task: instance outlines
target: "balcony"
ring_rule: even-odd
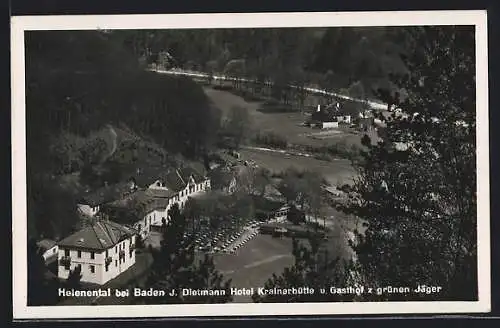
[[[69,256],[63,256],[59,261],[60,265],[66,267],[64,268],[69,269],[71,265],[71,257]]]

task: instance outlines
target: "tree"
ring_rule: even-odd
[[[301,224],[306,222],[305,216],[304,212],[298,209],[297,208],[294,204],[290,209],[287,214],[287,220],[293,223],[294,224]]]
[[[370,147],[362,164],[358,167],[360,174],[354,188],[358,197],[345,208],[368,222],[365,234],[358,233],[358,243],[353,246],[358,258],[356,268],[363,278],[371,284],[380,286],[391,285],[415,286],[424,284],[444,287],[442,293],[435,295],[383,295],[383,299],[407,299],[472,300],[477,299],[477,253],[476,210],[475,85],[474,28],[464,27],[410,27],[402,29],[400,36],[406,48],[402,56],[410,73],[406,75],[392,77],[397,86],[405,89],[409,95],[400,106],[408,116],[390,119],[384,132],[384,141]],[[387,92],[383,95],[387,97],[391,94]]]
[[[323,192],[322,187],[324,182],[320,174],[316,172],[311,171],[307,171],[303,173],[302,181],[303,179],[302,192],[306,207],[313,216],[317,222],[318,219],[322,213],[322,208],[324,203],[322,196]]]
[[[268,169],[264,168],[259,168],[255,170],[254,169],[253,188],[255,193],[259,196],[264,196],[266,192],[266,188],[271,184],[270,172]]]
[[[238,106],[232,107],[227,120],[225,127],[228,135],[232,138],[234,147],[238,149],[246,137],[250,127],[250,117],[247,108]]]
[[[197,261],[194,246],[193,240],[184,236],[187,224],[185,217],[180,211],[176,204],[169,211],[170,218],[164,230],[160,251],[156,251],[152,250],[154,260],[151,271],[145,284],[145,288],[155,288],[167,291],[167,295],[163,297],[158,297],[139,299],[135,301],[150,304],[197,303],[223,303],[231,301],[231,296],[229,292],[230,284],[230,280],[224,281],[223,276],[216,270],[211,257],[205,256],[205,258]],[[226,294],[221,297],[211,297],[187,296],[182,294],[182,288],[188,287],[192,288],[218,290],[225,290]],[[175,291],[175,296],[168,295],[170,291]]]
[[[28,207],[28,221],[32,223],[34,227],[34,238],[48,238],[58,240],[67,236],[75,231],[79,222],[76,200],[71,193],[61,187],[56,180],[45,177],[30,177],[28,181],[28,191],[27,195]]]
[[[81,269],[81,265],[77,265],[73,270],[71,270],[66,281],[66,286],[67,288],[76,289],[80,289],[81,287],[81,280],[82,276]]]
[[[57,291],[59,286],[57,278],[49,279],[46,276],[48,270],[43,257],[38,247],[35,239],[30,239],[28,242],[27,266],[28,272],[27,276],[28,288],[28,293],[27,306],[54,305],[58,302],[58,295]]]

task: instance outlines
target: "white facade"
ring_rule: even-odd
[[[82,282],[92,283],[102,285],[115,278],[135,264],[135,236],[131,236],[106,250],[95,251],[82,249],[59,247],[58,277],[61,279],[67,279],[69,275],[70,271],[74,270],[77,266],[81,267]],[[66,257],[70,257],[69,266],[64,266]],[[130,247],[132,244],[134,247]]]
[[[323,129],[334,128],[338,128],[339,126],[339,122],[321,122],[323,123],[319,123],[320,127]]]
[[[92,217],[96,215],[99,211],[100,210],[100,206],[99,205],[95,206],[91,206],[87,204],[78,204],[78,210],[82,213],[88,216]]]
[[[141,224],[141,228],[144,227],[148,229],[141,229],[143,230],[147,230],[147,234],[144,235],[149,234],[151,224],[152,225],[157,226],[161,226],[163,217],[168,223],[168,213],[171,208],[174,204],[178,204],[179,209],[183,209],[189,197],[192,197],[210,190],[211,187],[209,178],[203,181],[204,182],[196,183],[192,177],[188,182],[185,188],[181,190],[175,195],[168,199],[168,204],[165,209],[156,209],[152,211],[145,216],[144,220],[140,221],[135,227],[137,228],[138,224]],[[148,188],[155,189],[160,189],[167,190],[164,184],[161,184],[158,180]]]
[[[345,124],[350,124],[352,120],[351,119],[351,115],[340,115],[342,116],[337,116],[337,117],[338,122],[347,123]]]

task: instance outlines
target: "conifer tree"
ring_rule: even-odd
[[[365,153],[363,164],[359,166],[360,176],[356,183],[355,190],[359,197],[346,208],[366,221],[367,229],[364,234],[358,234],[358,241],[354,246],[358,260],[354,268],[366,282],[374,286],[407,286],[415,288],[419,285],[442,286],[442,292],[435,294],[416,294],[380,295],[379,299],[404,299],[473,300],[477,298],[477,256],[476,213],[475,82],[474,27],[412,27],[402,29],[400,35],[406,49],[403,58],[410,73],[404,76],[393,76],[394,83],[409,95],[400,105],[404,115],[393,114],[383,132],[384,139]]]
[[[186,218],[180,211],[177,205],[174,205],[169,212],[170,219],[166,225],[163,234],[160,251],[153,251],[153,256],[154,260],[151,271],[146,283],[146,288],[152,288],[164,290],[168,293],[163,297],[157,297],[138,299],[135,301],[150,304],[167,304],[190,303],[224,303],[232,300],[229,291],[231,280],[225,281],[222,275],[215,268],[212,258],[207,255],[201,260],[195,252],[193,241],[193,237],[189,238],[184,237],[187,225]],[[219,290],[226,290],[225,296],[219,297],[201,296],[185,296],[181,293],[183,288],[190,289]],[[170,291],[174,291],[176,295],[170,295]]]
[[[254,302],[261,303],[313,302],[328,301],[345,301],[353,299],[354,295],[340,295],[330,293],[330,287],[339,286],[345,286],[346,281],[344,277],[342,262],[341,260],[332,256],[321,244],[321,240],[314,235],[308,238],[306,243],[302,243],[295,239],[293,241],[293,253],[295,260],[294,265],[285,269],[281,274],[274,274],[265,284],[263,288],[267,290],[275,288],[281,290],[295,288],[308,288],[314,292],[299,293],[259,295],[257,290],[252,297]]]

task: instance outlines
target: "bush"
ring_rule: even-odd
[[[274,133],[270,132],[262,134],[258,134],[255,138],[255,143],[258,145],[266,146],[284,149],[288,147],[288,143],[285,138],[282,137]]]

